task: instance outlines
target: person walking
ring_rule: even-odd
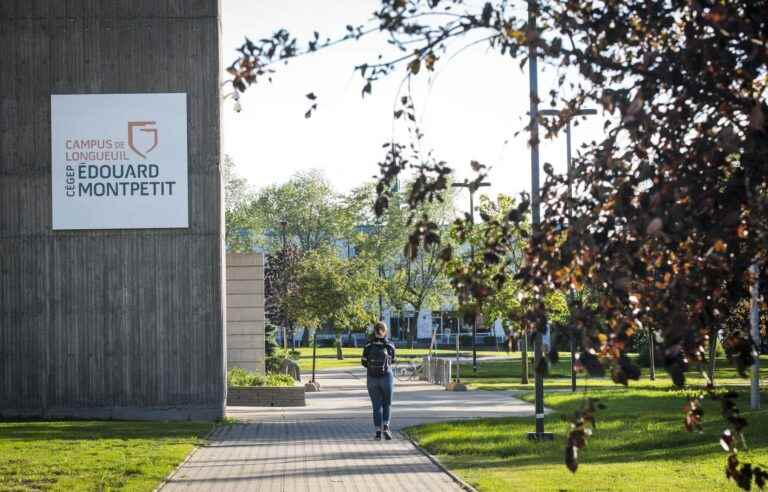
[[[361,360],[362,365],[367,368],[367,388],[372,404],[374,425],[376,429],[375,440],[381,440],[382,434],[386,440],[392,440],[392,435],[390,429],[390,411],[394,390],[394,375],[391,367],[395,359],[395,346],[387,337],[387,327],[382,321],[375,324],[373,335],[365,345]]]

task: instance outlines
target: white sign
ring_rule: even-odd
[[[52,158],[52,224],[54,230],[89,229],[184,228],[189,226],[188,205],[187,114],[186,93],[160,93],[156,94],[117,94],[51,95]]]

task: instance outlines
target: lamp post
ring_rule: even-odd
[[[470,206],[470,223],[474,226],[474,205],[473,196],[479,187],[486,187],[490,186],[490,182],[483,182],[477,183],[465,181],[462,183],[453,183],[451,187],[460,188],[466,188],[469,190]],[[472,341],[473,363],[473,373],[477,373],[477,350],[476,346],[477,326],[477,313],[473,313],[472,332]],[[474,246],[470,238],[470,255],[471,261],[474,261]],[[457,365],[458,363],[458,341],[457,343]]]
[[[760,316],[759,307],[759,276],[760,266],[756,263],[752,265],[750,270],[754,277],[753,283],[751,287],[750,323],[752,340],[754,345],[754,363],[752,367],[752,372],[750,398],[750,408],[754,410],[760,409],[761,405],[760,392],[760,368],[761,342],[760,324],[759,320]]]
[[[313,342],[312,365],[312,377],[310,381],[306,383],[304,387],[306,392],[313,392],[320,391],[320,386],[316,379],[316,370],[317,332],[319,328],[315,328],[313,335]]]
[[[540,221],[539,163],[539,132],[538,123],[539,114],[538,103],[537,56],[536,41],[528,43],[529,63],[530,107],[529,113],[530,119],[529,125],[531,154],[531,182],[532,229],[534,234],[539,227]],[[534,334],[535,402],[535,432],[528,433],[528,438],[535,441],[550,440],[554,439],[553,433],[544,433],[543,375],[539,369],[542,355],[542,344],[541,335],[538,328]],[[530,39],[538,36],[537,27],[538,0],[528,0],[528,26]]]
[[[571,118],[568,118],[565,129],[566,135],[566,152],[567,174],[568,198],[570,203],[572,196],[572,159],[571,126]],[[572,392],[576,392],[576,372],[575,367],[576,363],[574,335],[571,330],[569,341],[571,356],[571,386]],[[595,109],[582,109],[575,112],[571,117],[594,115],[598,113]],[[560,111],[553,109],[544,109],[538,113],[545,116],[560,116]],[[569,295],[572,302],[574,297],[573,289],[570,289]],[[570,209],[569,211],[569,223],[570,221]]]
[[[287,221],[284,219],[280,221],[282,241],[282,248],[283,262],[287,261],[286,260],[286,250],[287,246],[286,237]],[[288,351],[288,342],[287,338],[289,330],[286,326],[283,326],[283,340],[284,350]]]

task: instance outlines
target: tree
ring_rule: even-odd
[[[508,337],[520,329],[518,320],[522,317],[522,305],[520,301],[522,295],[520,283],[515,281],[505,281],[483,305],[481,313],[484,319],[500,319]],[[517,207],[514,198],[507,195],[498,195],[495,201],[485,195],[480,195],[479,208],[483,215],[501,220],[513,209]],[[506,272],[503,272],[506,278],[513,277],[522,265],[523,256],[525,247],[525,237],[521,236],[509,246],[508,250],[509,262]],[[482,233],[480,231],[470,237],[478,251],[483,251]],[[527,236],[528,227],[524,228]]]
[[[278,327],[268,321],[265,325],[265,365],[267,373],[279,371],[279,366],[283,356],[279,353],[276,338]]]
[[[293,321],[290,317],[285,304],[289,292],[296,287],[296,278],[300,260],[300,255],[297,248],[292,245],[286,245],[286,247],[266,256],[265,275],[265,312],[267,320],[275,325],[283,327],[283,340],[287,345],[288,335],[293,336]]]
[[[532,234],[524,265],[515,277],[525,285],[531,301],[525,319],[528,330],[540,329],[547,315],[543,300],[553,291],[588,288],[598,303],[575,303],[571,314],[580,334],[580,362],[590,373],[603,374],[607,365],[615,382],[624,384],[640,375],[623,352],[635,332],[648,326],[661,341],[662,362],[676,385],[684,387],[687,366],[706,362],[707,334],[749,296],[749,287],[760,280],[761,307],[766,308],[768,243],[768,138],[765,121],[768,54],[768,20],[765,0],[707,1],[542,2],[528,0],[529,18],[517,18],[512,1],[487,2],[475,9],[457,0],[383,0],[371,26],[351,26],[342,40],[324,40],[317,35],[302,45],[284,29],[259,43],[245,42],[239,60],[230,68],[234,88],[241,91],[267,74],[272,63],[383,30],[404,55],[357,66],[364,79],[363,94],[371,92],[373,82],[400,69],[413,79],[451,55],[451,40],[482,35],[489,48],[524,62],[523,49],[559,68],[563,76],[550,93],[550,103],[565,108],[554,122],[541,121],[548,137],[555,135],[582,105],[593,104],[606,113],[605,137],[584,147],[569,181],[545,166],[547,177],[541,196],[530,197],[546,207],[542,223]],[[421,183],[408,197],[412,209],[442,193],[452,169],[445,163],[425,165],[407,146],[391,142],[381,168],[378,212],[388,205],[388,186],[403,170],[415,170]],[[754,340],[742,329],[724,333],[724,346],[740,374],[753,363]],[[734,440],[728,439],[727,476],[746,489],[766,479],[766,471],[739,461]],[[572,472],[579,467],[575,452],[585,444],[584,418],[594,416],[589,407],[575,423],[566,448],[566,464]],[[745,420],[735,412],[733,398],[706,392],[722,404],[730,435],[741,436]],[[432,249],[436,242],[429,220],[418,220],[408,244]],[[695,430],[701,418],[695,399],[687,405],[686,429]],[[496,227],[502,236],[523,218],[518,211]],[[415,120],[412,102],[406,98],[397,116]],[[537,124],[530,129],[532,144],[538,144]],[[531,95],[532,108],[539,106],[537,95]],[[577,192],[571,196],[565,190],[570,183]],[[757,276],[748,271],[753,264],[759,266]]]
[[[375,201],[376,193],[373,184],[367,184],[353,191],[349,199],[351,209],[358,211],[357,221],[364,233],[356,235],[355,248],[358,255],[369,259],[377,265],[382,295],[386,297],[389,306],[392,310],[402,313],[410,306],[418,315],[422,308],[438,309],[449,297],[450,289],[438,256],[439,250],[419,251],[414,260],[403,255],[403,244],[408,236],[409,229],[407,208],[405,202],[406,192],[392,189],[390,206],[380,218],[375,217],[371,204]],[[453,196],[447,196],[442,203],[436,203],[424,207],[424,212],[440,221],[440,233],[447,237],[448,226],[454,215]],[[408,339],[413,347],[417,333],[417,326],[408,326],[406,331]],[[403,189],[408,190],[414,184],[406,183]]]
[[[480,317],[491,320],[501,319],[510,338],[514,328],[521,334],[523,306],[521,300],[523,292],[519,283],[507,279],[520,269],[523,256],[524,241],[528,236],[528,225],[522,222],[515,237],[512,233],[503,239],[496,228],[517,205],[512,197],[500,194],[495,201],[484,195],[480,195],[478,210],[483,223],[476,224],[472,216],[474,210],[467,213],[463,219],[457,219],[452,228],[453,244],[444,246],[441,255],[461,306],[473,324]],[[522,333],[522,384],[528,384],[528,367],[527,334]],[[487,251],[487,244],[495,244],[492,252]],[[470,192],[476,191],[470,187]]]
[[[399,255],[395,273],[390,281],[400,287],[390,287],[388,291],[398,296],[403,307],[407,304],[411,306],[416,314],[414,321],[414,326],[409,326],[408,337],[412,349],[416,338],[418,317],[422,308],[439,309],[450,297],[451,287],[445,274],[443,263],[440,256],[440,248],[437,247],[414,251],[407,248],[405,253]],[[454,198],[452,194],[447,194],[443,201],[425,205],[421,207],[421,213],[428,215],[436,221],[437,228],[433,231],[443,241],[448,241],[449,235],[449,224],[453,220],[455,212],[453,204]]]
[[[237,173],[235,162],[229,155],[225,154],[222,162],[225,199],[225,210],[230,211],[238,208],[244,205],[252,198],[253,192],[246,178],[244,178]]]
[[[276,250],[282,247],[281,228],[284,221],[287,241],[296,245],[301,253],[333,245],[340,239],[351,237],[355,224],[353,211],[345,202],[343,196],[336,191],[320,171],[313,170],[306,172],[299,172],[284,184],[268,186],[260,191],[250,204],[247,211],[253,223],[267,233],[258,240],[268,250]]]
[[[253,243],[251,231],[254,226],[247,212],[248,205],[253,196],[253,192],[246,179],[237,174],[234,161],[229,155],[225,155],[222,163],[225,198],[225,205],[226,243],[228,251],[248,252],[252,250]]]
[[[402,201],[402,193],[398,192],[394,193],[392,206],[380,217],[376,217],[371,206],[376,196],[375,183],[366,183],[352,191],[347,198],[347,203],[350,210],[355,212],[356,233],[351,241],[354,245],[356,256],[367,258],[376,265],[380,287],[380,311],[382,311],[385,297],[390,307],[401,311],[404,303],[400,294],[400,285],[393,282],[393,278],[397,274],[402,252],[402,246],[408,233],[407,212]]]
[[[335,331],[337,342],[337,358],[343,359],[340,337],[346,329],[361,330],[376,320],[370,309],[372,299],[376,292],[375,270],[370,264],[356,259],[349,260],[341,258],[334,249],[324,248],[305,253],[298,266],[295,286],[289,290],[284,302],[284,306],[289,317],[308,329],[316,330],[322,326]]]

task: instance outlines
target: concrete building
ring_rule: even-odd
[[[227,368],[231,369],[236,367],[265,375],[265,323],[264,280],[264,253],[235,253],[229,252],[226,256],[226,298]]]
[[[220,159],[220,31],[219,0],[3,0],[0,4],[0,172],[0,417],[30,416],[165,419],[215,419],[223,416],[226,396],[223,223]],[[185,167],[188,227],[81,230],[53,230],[52,186],[52,94],[139,94],[143,93],[186,93],[186,150],[189,165]],[[82,118],[95,125],[103,123],[83,112]],[[161,128],[160,147],[167,141],[168,132]],[[109,213],[112,202],[104,200],[102,212]],[[148,121],[128,122],[128,127],[146,125]]]

